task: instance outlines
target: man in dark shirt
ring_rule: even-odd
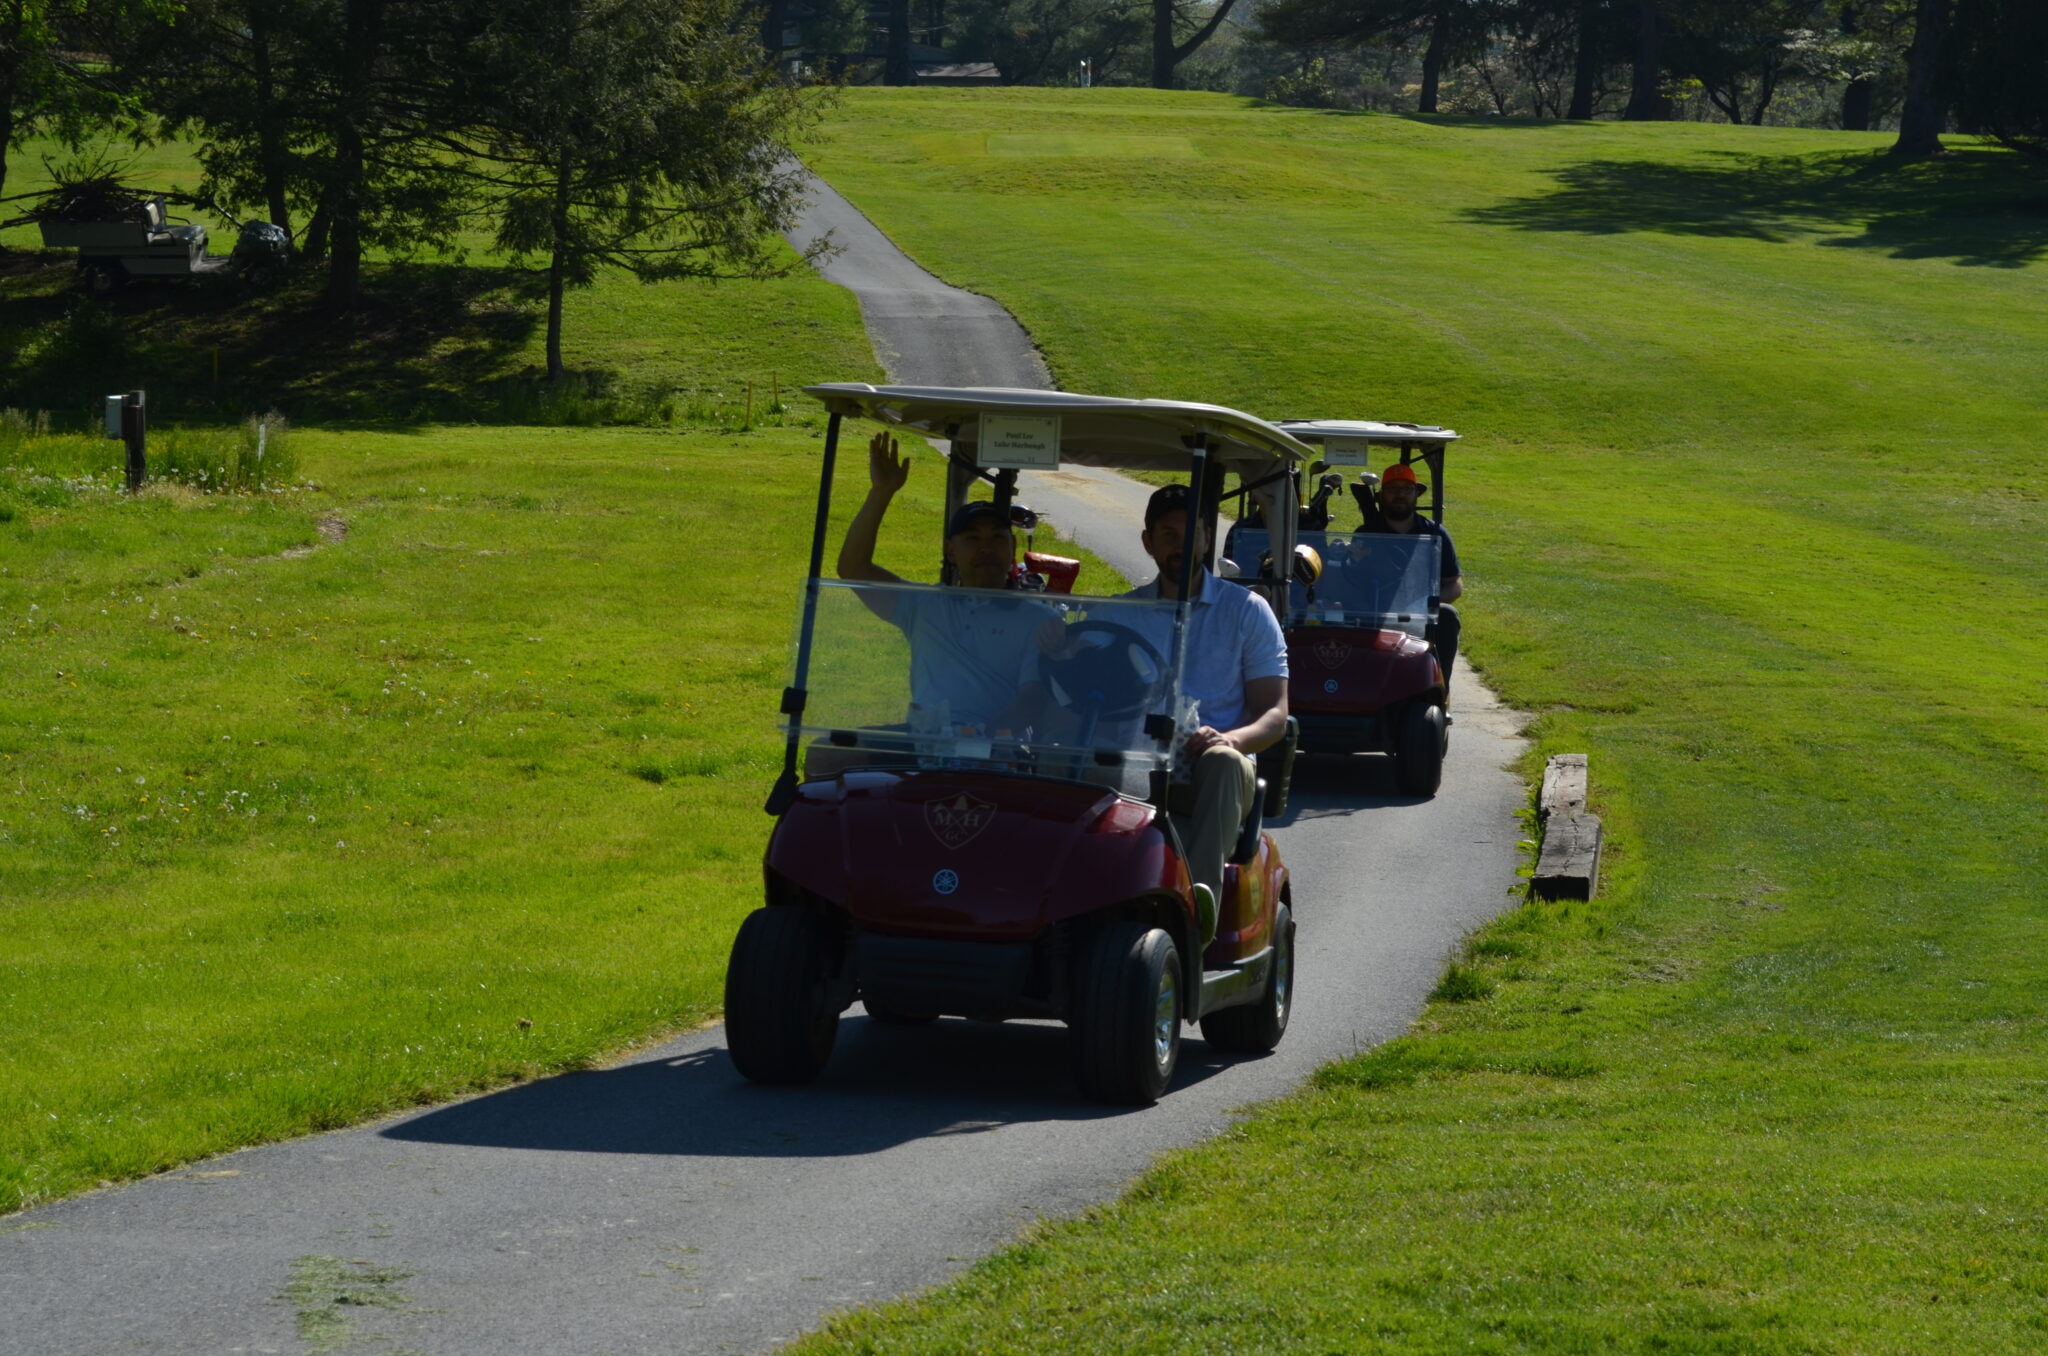
[[[1462,626],[1456,608],[1450,605],[1462,595],[1462,577],[1456,552],[1449,533],[1438,523],[1416,511],[1416,503],[1423,488],[1410,464],[1388,465],[1380,479],[1378,496],[1381,524],[1367,523],[1367,530],[1382,530],[1395,534],[1424,534],[1441,539],[1439,605],[1436,642],[1445,683],[1448,688]]]

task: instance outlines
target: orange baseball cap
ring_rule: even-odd
[[[1404,483],[1414,485],[1420,485],[1418,479],[1411,465],[1397,463],[1387,467],[1381,477],[1381,486]]]

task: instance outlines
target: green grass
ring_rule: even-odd
[[[1318,114],[1197,95],[866,91],[848,99],[820,168],[927,267],[1012,305],[1070,389],[1209,399],[1271,415],[1394,417],[1459,427],[1447,488],[1467,579],[1465,645],[1509,700],[1536,715],[1534,753],[1587,751],[1609,842],[1600,901],[1522,907],[1477,937],[1409,1037],[1327,1072],[1218,1143],[1168,1157],[1123,1203],[1035,1234],[932,1296],[839,1320],[800,1351],[2040,1351],[2048,1326],[2048,894],[2041,787],[2048,770],[2048,482],[2039,447],[2048,419],[2048,181],[2011,156],[1966,142],[1939,163],[1891,165],[1879,137],[1701,126],[1563,125]],[[1304,927],[1340,883],[1300,881]]]

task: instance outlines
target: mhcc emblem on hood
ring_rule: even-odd
[[[1336,639],[1329,639],[1318,642],[1313,649],[1317,658],[1325,667],[1333,670],[1342,667],[1350,656],[1351,647]]]
[[[981,800],[963,792],[953,796],[924,802],[925,823],[937,839],[947,848],[956,849],[970,841],[987,827],[996,809],[995,803]]]

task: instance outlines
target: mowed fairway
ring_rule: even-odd
[[[1466,645],[1510,702],[1536,713],[1540,752],[1588,751],[1610,844],[1599,902],[1522,908],[1479,936],[1411,1037],[1339,1066],[1222,1142],[1170,1158],[1115,1209],[1043,1232],[936,1296],[843,1321],[804,1350],[2040,1351],[2048,1337],[2048,825],[2048,470],[2048,182],[2006,154],[1967,143],[1940,163],[1887,166],[1880,137],[1702,126],[1530,125],[1301,113],[1199,95],[1025,91],[856,93],[816,167],[930,269],[1012,306],[1067,387],[1209,399],[1273,415],[1403,417],[1457,426],[1449,504],[1467,574]],[[1301,882],[1302,891],[1399,890],[1399,881]]]

